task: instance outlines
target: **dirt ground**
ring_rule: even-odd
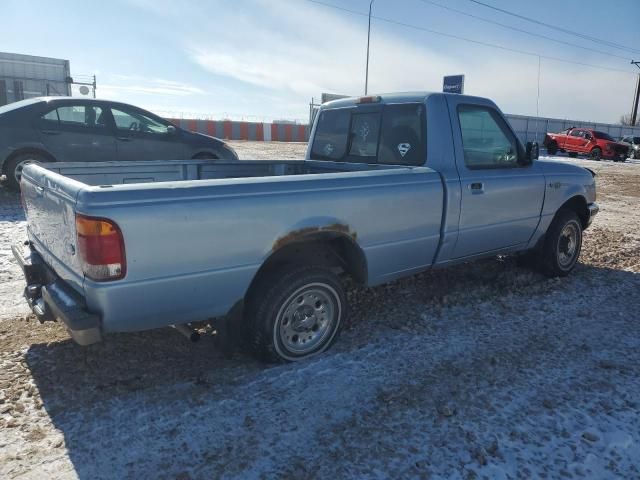
[[[109,336],[103,343],[86,348],[75,346],[59,323],[38,324],[19,297],[24,284],[8,248],[25,234],[19,198],[0,187],[0,478],[456,478],[465,479],[486,478],[640,478],[640,164],[560,159],[596,170],[601,211],[585,237],[580,263],[568,278],[551,280],[518,266],[511,258],[491,259],[423,274],[372,289],[352,288],[348,295],[351,306],[350,320],[336,346],[325,355],[303,363],[265,367],[240,351],[227,359],[211,335],[193,345],[172,329]],[[302,158],[305,144],[236,142],[240,158]]]

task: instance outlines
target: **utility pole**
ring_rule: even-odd
[[[640,72],[638,75],[634,97],[632,109],[631,120],[631,126],[635,126],[637,117],[640,97]],[[633,61],[632,59],[631,64],[633,64],[640,68],[640,61]]]
[[[368,83],[369,61],[370,39],[371,24],[372,6],[375,0],[371,0],[369,5],[368,26],[367,44],[366,61],[365,84],[365,96],[368,92]]]

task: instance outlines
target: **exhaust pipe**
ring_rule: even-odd
[[[200,333],[194,329],[189,326],[189,324],[179,324],[177,325],[173,325],[173,328],[177,330],[180,333],[194,343],[200,341]]]

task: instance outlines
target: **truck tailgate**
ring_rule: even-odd
[[[36,165],[27,165],[22,176],[21,189],[26,212],[28,237],[36,251],[41,255],[46,264],[54,270],[58,276],[69,283],[77,292],[82,292],[83,286],[83,275],[80,261],[76,253],[75,205],[78,191],[82,188],[83,184],[50,171]]]

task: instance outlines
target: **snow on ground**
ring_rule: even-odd
[[[516,266],[512,259],[492,259],[423,274],[372,289],[350,289],[351,317],[339,341],[328,354],[300,364],[263,366],[241,352],[224,358],[212,336],[192,345],[171,329],[111,336],[104,343],[84,349],[73,344],[59,324],[39,324],[19,305],[19,276],[6,251],[23,233],[17,197],[0,190],[0,478],[467,478],[640,478],[640,287],[640,164],[568,160],[598,171],[600,213],[592,229],[586,232],[581,262],[569,278],[554,281]],[[234,143],[242,158],[293,158],[303,155],[305,145]]]

